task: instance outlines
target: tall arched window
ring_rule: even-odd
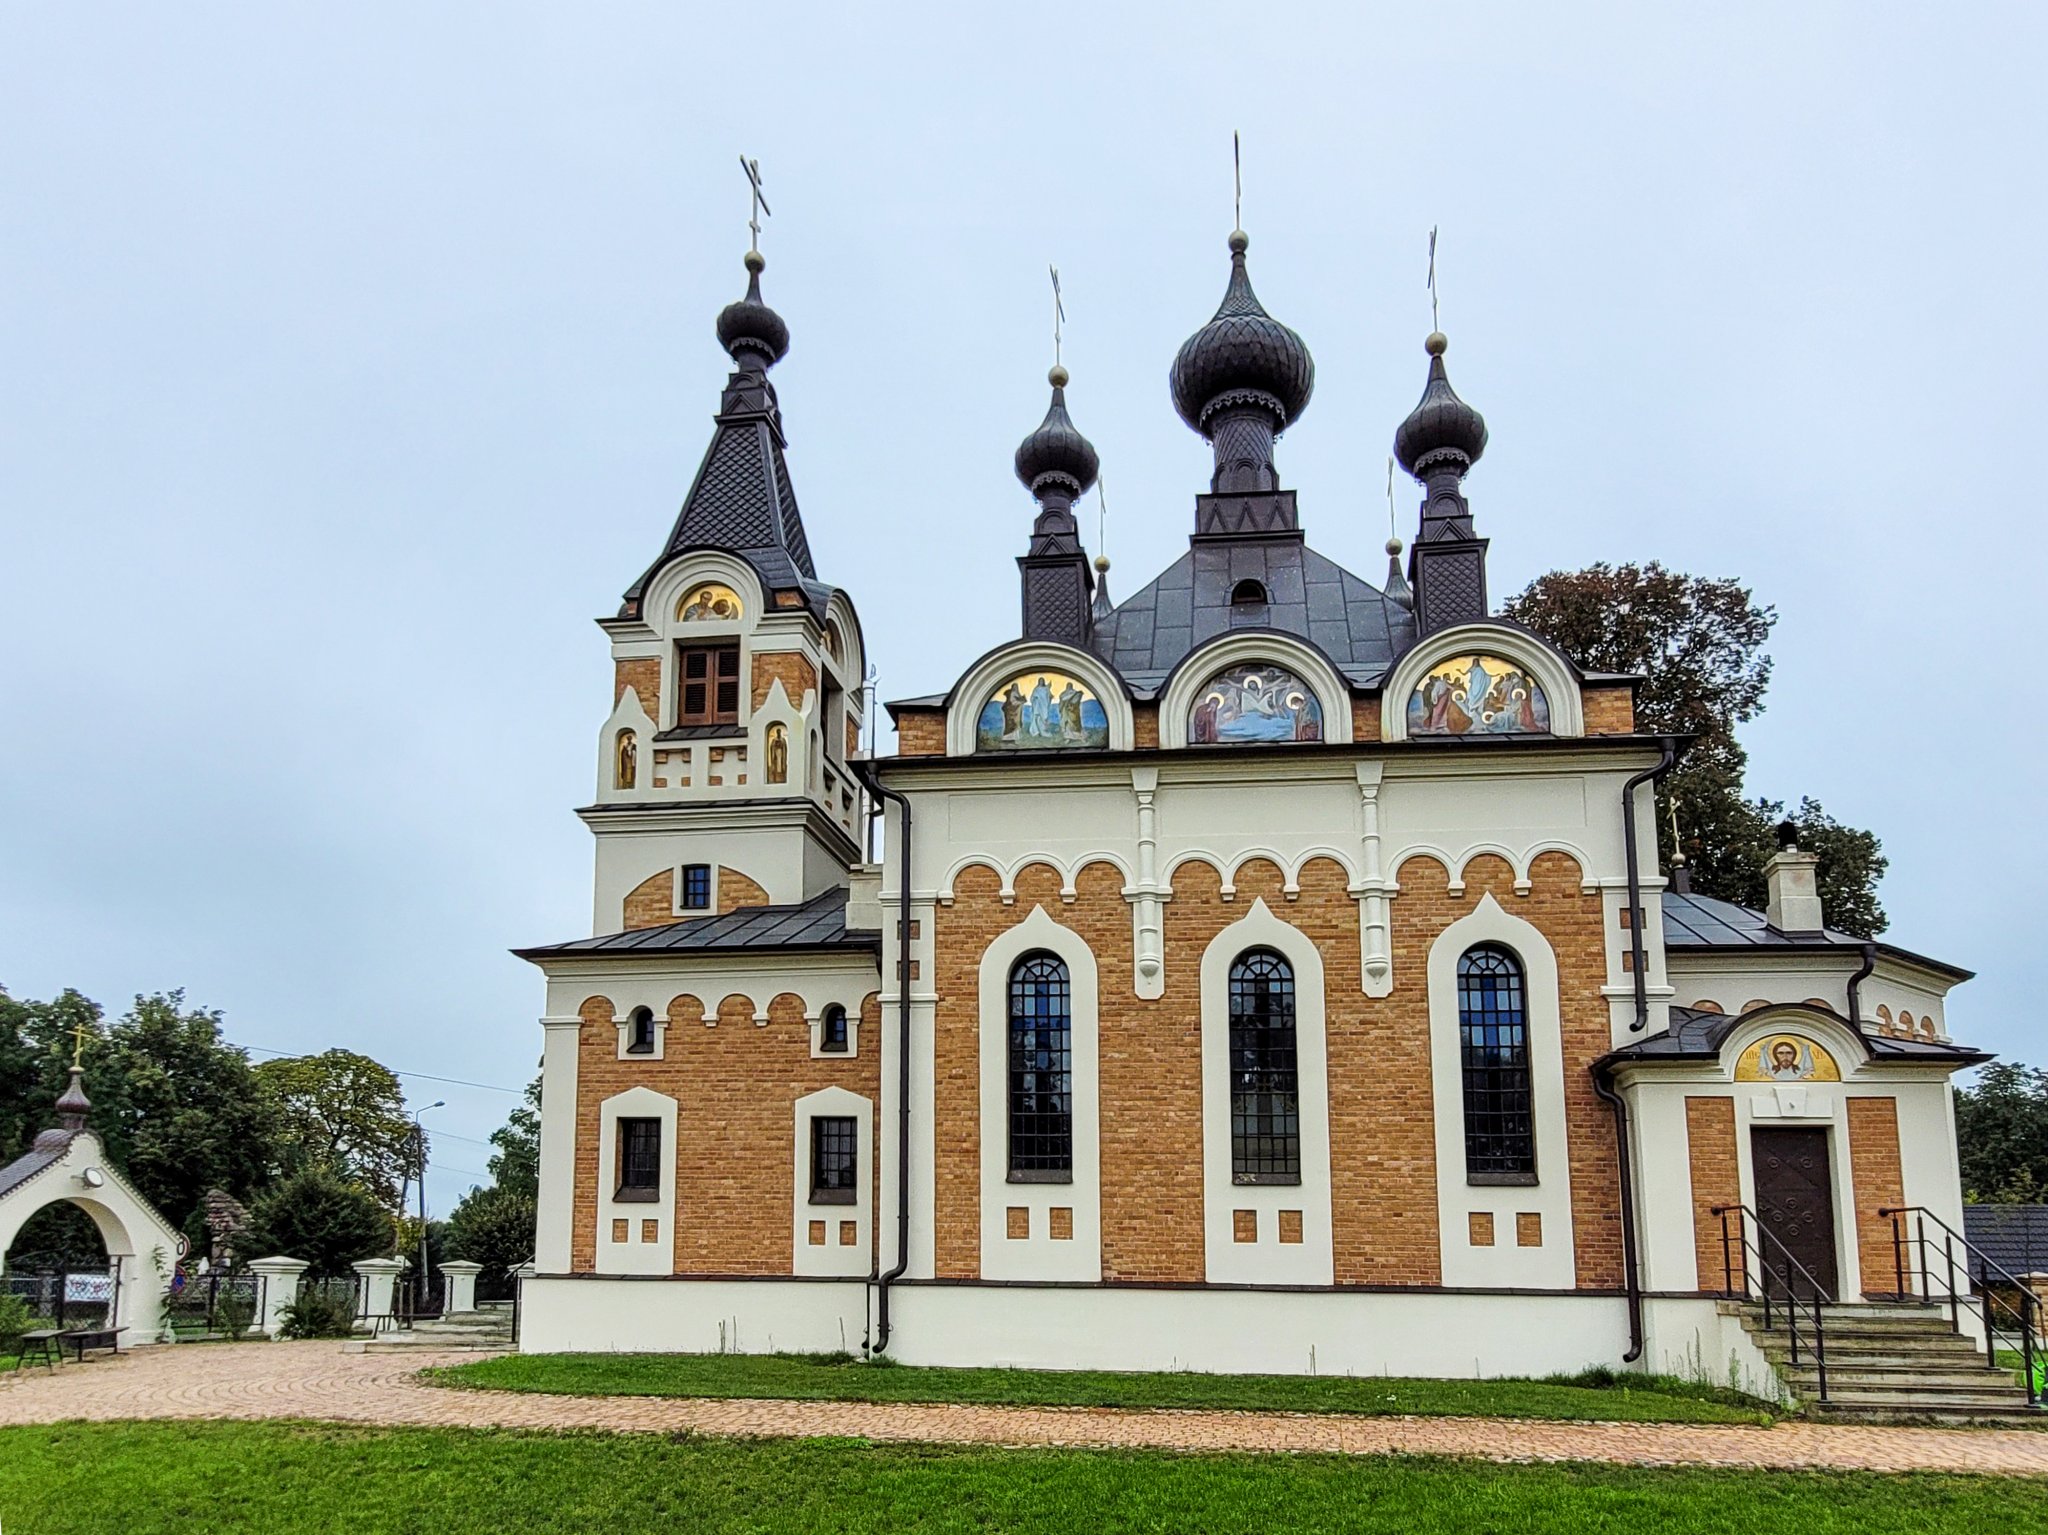
[[[1527,1184],[1536,1182],[1533,1105],[1524,976],[1517,958],[1502,946],[1482,945],[1467,951],[1459,960],[1458,979],[1467,1182],[1473,1184]]]
[[[1288,962],[1272,950],[1254,949],[1238,957],[1229,973],[1229,1046],[1233,1182],[1240,1184],[1298,1184],[1300,1180],[1300,1126],[1294,978]]]
[[[1010,973],[1008,1000],[1008,1175],[1011,1182],[1071,1182],[1073,1166],[1071,985],[1067,966],[1054,956],[1040,951],[1021,958]]]
[[[651,1010],[643,1006],[634,1009],[629,1018],[630,1034],[626,1052],[636,1054],[653,1054],[655,1047],[655,1027]]]

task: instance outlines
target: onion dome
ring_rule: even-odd
[[[1095,481],[1100,467],[1097,451],[1073,424],[1065,406],[1064,389],[1070,374],[1057,364],[1047,376],[1052,387],[1051,404],[1042,422],[1017,448],[1014,461],[1016,475],[1033,494],[1042,496],[1042,487],[1060,487],[1074,497],[1082,495]]]
[[[1265,312],[1250,284],[1245,257],[1249,239],[1241,230],[1231,233],[1232,270],[1226,293],[1214,317],[1182,345],[1170,369],[1171,390],[1176,410],[1189,426],[1209,437],[1209,418],[1228,404],[1260,405],[1274,413],[1276,429],[1290,425],[1307,407],[1314,384],[1314,362],[1300,335]]]
[[[749,250],[744,259],[750,278],[745,298],[725,307],[717,317],[716,332],[719,340],[740,366],[747,366],[750,353],[763,372],[787,354],[790,340],[788,328],[783,319],[763,301],[760,289],[760,274],[766,263],[758,251]]]
[[[1456,394],[1449,383],[1443,359],[1448,339],[1440,332],[1431,332],[1424,345],[1431,359],[1425,390],[1416,407],[1397,429],[1394,441],[1395,454],[1404,469],[1418,479],[1437,461],[1455,462],[1461,474],[1482,455],[1488,438],[1484,417]]]

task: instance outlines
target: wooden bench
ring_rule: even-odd
[[[97,1329],[68,1329],[58,1334],[60,1349],[65,1343],[73,1347],[77,1362],[82,1364],[87,1348],[108,1350],[118,1357],[120,1353],[118,1338],[125,1328],[110,1327]]]
[[[26,1331],[20,1336],[15,1369],[18,1373],[31,1351],[38,1354],[39,1362],[52,1369],[61,1359],[61,1340],[64,1336],[60,1329],[51,1328]]]

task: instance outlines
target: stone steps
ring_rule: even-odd
[[[423,1320],[408,1328],[390,1328],[373,1336],[358,1337],[344,1346],[347,1352],[386,1353],[426,1350],[491,1352],[508,1352],[513,1346],[510,1310],[503,1313],[471,1312],[433,1320]]]
[[[1955,1330],[1944,1307],[1863,1305],[1825,1306],[1822,1315],[1829,1400],[1819,1402],[1819,1372],[1813,1360],[1809,1313],[1801,1312],[1800,1361],[1794,1366],[1784,1320],[1774,1309],[1772,1329],[1765,1330],[1761,1305],[1745,1304],[1731,1307],[1792,1394],[1814,1418],[1845,1422],[1950,1424],[2044,1422],[2048,1415],[2031,1407],[2009,1371],[1993,1367],[1974,1341]]]

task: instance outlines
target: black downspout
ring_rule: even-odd
[[[1873,973],[1877,959],[1877,951],[1874,943],[1866,941],[1861,946],[1862,960],[1860,968],[1852,975],[1847,984],[1847,999],[1849,1023],[1852,1028],[1860,1032],[1862,1025],[1860,1006],[1860,990],[1862,982]]]
[[[1594,1063],[1593,1072],[1596,1093],[1610,1105],[1615,1123],[1625,1278],[1631,1342],[1622,1362],[1634,1363],[1645,1350],[1629,1122],[1625,1102],[1612,1085],[1605,1063]],[[1623,789],[1624,833],[1634,1010],[1629,1032],[1640,1033],[1648,1023],[1647,975],[1638,845],[1634,812],[1635,792],[1643,783],[1661,778],[1672,766],[1677,756],[1673,740],[1665,738],[1659,764],[1629,779]]]
[[[889,1289],[907,1271],[911,1160],[910,1154],[912,1014],[911,989],[911,804],[905,796],[882,785],[871,761],[862,759],[851,764],[871,795],[896,803],[900,813],[898,935],[898,1012],[899,1016],[897,1254],[896,1264],[878,1277],[877,1333],[873,1353],[885,1351],[890,1338]]]

